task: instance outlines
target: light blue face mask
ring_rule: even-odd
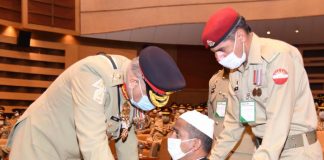
[[[142,96],[140,100],[138,102],[134,101],[133,96],[134,98],[133,93],[133,89],[135,88],[131,89],[131,94],[132,96],[130,100],[131,103],[142,110],[147,111],[149,111],[155,108],[155,107],[150,101],[148,97],[149,96],[144,95],[141,87],[140,81],[138,81],[139,83],[139,85]]]

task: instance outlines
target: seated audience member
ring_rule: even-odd
[[[214,121],[207,116],[198,112],[194,110],[193,111],[189,111],[182,114],[176,122],[173,128],[173,132],[168,139],[168,150],[173,160],[207,160],[207,156],[211,150],[213,137],[214,125]]]

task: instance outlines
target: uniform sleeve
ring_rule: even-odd
[[[209,82],[208,98],[207,102],[208,116],[209,118],[213,119],[213,107],[211,103],[211,92],[213,81],[212,82],[213,78],[211,78]]]
[[[245,128],[239,123],[238,116],[238,103],[237,99],[234,99],[234,93],[232,89],[230,83],[229,85],[229,91],[230,93],[228,97],[228,105],[226,109],[226,114],[224,118],[224,129],[220,134],[216,142],[211,151],[211,155],[210,155],[209,159],[214,160],[221,160],[226,159],[226,158],[230,152],[234,147],[240,139],[243,133]]]
[[[75,76],[72,80],[71,84],[72,88],[72,92],[74,115],[77,136],[81,152],[84,160],[114,160],[113,156],[108,145],[108,141],[106,133],[105,117],[104,110],[104,97],[106,96],[105,91],[104,85],[101,78],[85,68],[84,70],[79,70],[74,72]]]
[[[223,73],[221,72],[223,71],[219,71],[219,72],[215,74],[210,78],[209,83],[208,98],[207,102],[208,112],[208,117],[212,119],[214,119],[214,115],[213,111],[214,107],[212,103],[212,97],[213,99],[212,92],[215,92],[216,86],[217,88],[216,83],[216,81],[221,78]]]
[[[278,160],[281,152],[283,148],[290,129],[292,117],[294,111],[295,99],[297,92],[296,83],[302,79],[303,77],[298,70],[302,70],[302,64],[298,62],[288,53],[281,53],[270,63],[267,72],[266,70],[268,93],[268,101],[266,104],[266,113],[267,119],[264,134],[263,140],[261,145],[256,151],[253,157],[253,160]],[[273,73],[279,70],[277,69],[285,69],[288,73],[288,79],[285,83],[281,84],[276,84],[273,79]],[[294,54],[300,54],[299,52]]]
[[[117,154],[119,160],[138,160],[138,149],[137,145],[138,143],[136,135],[134,130],[134,126],[132,126],[130,131],[129,132],[128,136],[125,142],[122,142],[121,138],[118,142],[115,143]]]

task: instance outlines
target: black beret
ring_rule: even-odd
[[[140,51],[139,58],[139,64],[144,77],[145,82],[149,85],[154,92],[164,96],[166,92],[173,92],[181,90],[186,86],[185,80],[182,74],[177,66],[175,62],[172,58],[167,52],[160,48],[155,46],[149,46]]]

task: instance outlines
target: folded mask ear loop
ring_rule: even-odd
[[[133,93],[133,91],[135,87],[134,86],[131,90],[131,96],[133,97],[131,97],[133,101],[135,101]],[[139,79],[138,81],[141,93],[142,97],[143,95],[142,88],[141,87]]]
[[[139,79],[138,80],[138,81],[141,93],[142,97],[144,96],[141,86],[141,84],[139,83],[141,83]]]
[[[236,45],[237,33],[235,33],[234,43],[233,52],[235,54]],[[237,57],[236,54],[235,56]]]
[[[197,138],[194,138],[190,139],[181,141],[181,143],[191,141],[196,139]],[[187,155],[193,152],[192,148],[190,151],[189,149],[189,151],[184,154]]]
[[[134,99],[133,92],[134,87],[132,88],[131,88],[130,92],[131,90],[131,99],[135,100]]]
[[[244,41],[243,41],[243,52],[242,52],[242,57],[244,56],[243,54],[246,54],[246,52],[245,52],[245,45],[244,45]],[[245,55],[246,56],[246,55]]]

